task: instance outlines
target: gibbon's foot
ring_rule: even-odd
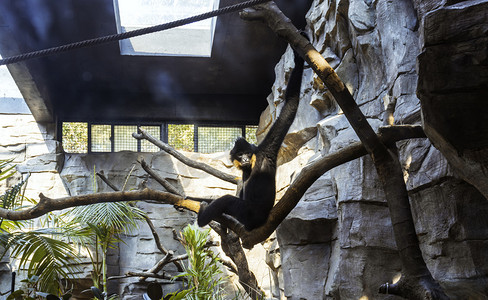
[[[208,224],[211,221],[207,221],[202,218],[202,215],[205,210],[208,206],[209,204],[206,202],[201,202],[200,205],[199,211],[198,213],[197,222],[200,227],[202,227]]]

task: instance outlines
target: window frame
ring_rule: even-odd
[[[58,141],[62,143],[64,138],[62,134],[63,123],[73,123],[78,122],[87,124],[87,152],[78,153],[78,152],[65,152],[71,154],[98,154],[115,153],[121,151],[115,151],[115,137],[114,139],[115,126],[137,126],[137,129],[146,126],[156,126],[160,128],[160,136],[157,138],[167,144],[169,139],[168,134],[168,125],[193,125],[193,152],[200,153],[198,147],[198,127],[206,127],[239,128],[241,131],[241,136],[246,138],[246,128],[252,126],[257,126],[257,124],[246,124],[224,123],[220,124],[209,122],[194,122],[176,121],[154,122],[121,122],[85,121],[77,121],[65,120],[58,122]],[[110,126],[110,130],[111,134],[110,139],[110,151],[93,151],[92,146],[92,125],[105,125]],[[141,152],[142,147],[141,146],[142,140],[138,139],[137,142],[137,152],[148,153],[153,153],[151,152]],[[124,151],[133,151],[131,150],[121,150]]]

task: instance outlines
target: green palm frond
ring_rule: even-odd
[[[7,248],[11,249],[11,256],[16,257],[19,261],[19,268],[25,268],[29,275],[35,275],[39,276],[39,290],[57,294],[59,288],[58,281],[63,278],[70,278],[70,274],[74,271],[73,264],[77,262],[77,258],[74,255],[75,251],[70,244],[49,236],[55,236],[60,234],[60,230],[49,228],[51,229],[41,229],[23,232],[22,231],[11,233],[4,233],[4,238],[8,237]]]
[[[0,181],[4,180],[12,176],[15,172],[13,169],[15,168],[15,165],[10,165],[10,163],[14,160],[12,159],[7,159],[5,160],[0,160]]]
[[[124,202],[110,202],[108,203],[101,203],[73,208],[68,214],[70,216],[79,223],[86,224],[102,224],[105,226],[114,228],[115,231],[120,232],[129,232],[138,227],[137,220],[142,220],[146,214],[143,211]]]

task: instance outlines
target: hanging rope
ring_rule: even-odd
[[[237,11],[266,2],[271,0],[251,0],[244,2],[194,16],[163,24],[127,32],[87,40],[56,47],[46,49],[27,53],[2,59],[0,61],[0,65],[6,65],[30,59],[80,48],[98,45],[121,40],[138,36],[165,30],[196,22],[220,15]]]

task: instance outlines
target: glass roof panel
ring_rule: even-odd
[[[216,18],[209,19],[167,30],[120,41],[121,55],[153,55],[176,56],[198,56],[209,57],[211,54]],[[115,12],[118,32],[120,33],[165,23],[188,17],[210,11],[218,8],[219,0],[114,0]]]

